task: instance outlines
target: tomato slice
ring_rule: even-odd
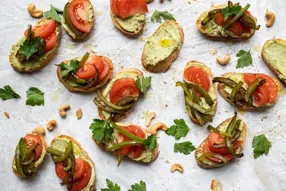
[[[69,174],[65,171],[64,170],[65,167],[63,162],[57,162],[59,163],[55,163],[55,167],[56,175],[61,179],[63,179]]]
[[[85,161],[84,160],[85,166],[85,170],[80,180],[76,181],[73,185],[72,187],[72,191],[78,191],[84,188],[89,182],[91,177],[92,171],[92,169],[89,163]]]
[[[80,158],[76,158],[75,174],[74,179],[75,182],[80,180],[83,176],[85,172],[86,168],[87,162]]]
[[[40,156],[42,152],[43,146],[42,147],[42,142],[39,136],[37,135],[31,134],[27,134],[24,138],[26,139],[27,147],[27,148],[31,148],[34,145],[38,143],[38,145],[35,149],[35,156],[34,161],[38,159]]]
[[[243,34],[243,24],[239,21],[235,21],[229,28],[228,30],[232,31],[235,35],[240,36]],[[224,20],[224,15],[221,13],[220,13],[216,15],[215,20],[214,20],[217,25],[224,26],[228,24],[228,23],[235,17],[231,16],[225,21]]]
[[[145,0],[111,0],[111,8],[113,13],[120,17],[124,19],[137,14],[144,14],[148,12],[148,10],[147,5]]]
[[[57,37],[55,32],[53,33],[52,34],[52,35],[45,39],[46,43],[45,50],[46,51],[52,50],[55,46],[57,42]]]
[[[56,21],[54,20],[49,20],[45,22],[39,26],[36,26],[32,28],[32,29],[35,34],[35,36],[39,36],[44,39],[48,38],[49,37],[55,32],[56,28]],[[27,29],[24,34],[25,34],[26,37],[27,34]]]
[[[274,102],[276,100],[278,93],[277,85],[276,84],[274,80],[270,77],[264,74],[244,74],[243,78],[246,84],[247,83],[249,85],[256,79],[259,77],[266,79],[266,82],[261,86],[252,94],[255,106],[264,106],[265,104]]]
[[[209,146],[209,150],[212,152],[223,155],[228,154],[229,154],[228,148],[216,148],[212,146],[222,144],[224,143],[224,137],[214,132],[211,132],[208,139],[209,141],[208,140]]]
[[[110,64],[106,61],[103,59],[102,59],[104,64],[103,67],[102,71],[100,71],[100,81],[104,79],[109,75],[110,69]]]
[[[73,25],[79,30],[85,33],[87,33],[91,31],[91,24],[89,23],[88,8],[89,10],[90,1],[88,0],[72,0],[68,6],[68,15]]]
[[[109,94],[111,103],[115,104],[119,101],[125,98],[130,96],[137,97],[139,96],[139,90],[135,85],[135,80],[131,78],[122,78],[117,80],[116,80],[112,86]]]
[[[206,91],[208,92],[210,88],[210,79],[208,74],[202,67],[196,66],[192,66],[188,68],[184,71],[184,79],[186,82],[190,82],[200,86],[201,87]]]

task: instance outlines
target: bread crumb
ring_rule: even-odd
[[[214,56],[217,54],[217,50],[214,48],[210,50],[211,55]]]
[[[8,112],[4,112],[4,114],[8,120],[10,118],[10,114]]]

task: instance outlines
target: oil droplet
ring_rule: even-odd
[[[76,44],[74,43],[70,43],[72,42],[67,41],[66,46],[67,49],[71,50],[75,50],[76,48]]]
[[[51,97],[51,101],[53,102],[57,102],[60,94],[59,93],[60,88],[59,88],[55,91],[54,91]]]
[[[103,15],[103,11],[100,9],[96,9],[96,15],[99,16]]]
[[[85,51],[89,51],[94,48],[94,47],[93,43],[89,42],[85,44],[84,43],[83,49],[84,47]]]
[[[281,95],[286,95],[286,89],[283,89],[281,93]]]
[[[152,97],[152,93],[150,92],[149,91],[146,95],[146,98],[151,98]]]
[[[169,38],[165,37],[164,37],[160,39],[160,45],[164,48],[169,47],[171,44],[171,40]]]
[[[253,44],[254,43],[251,43],[253,48],[257,53],[261,53],[262,51],[262,46]]]

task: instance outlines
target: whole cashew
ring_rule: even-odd
[[[154,112],[149,112],[146,117],[145,122],[145,124],[148,128],[150,126],[152,119],[156,117],[156,113]]]
[[[50,120],[46,126],[46,128],[50,131],[52,131],[55,127],[57,123],[56,124],[56,120]]]
[[[45,135],[45,129],[43,127],[39,126],[35,128],[32,132],[33,133],[44,135]]]
[[[31,4],[28,5],[28,11],[31,16],[35,18],[41,18],[43,15],[43,10],[41,9],[36,9],[36,6],[35,5],[31,3]]]
[[[276,16],[275,15],[275,14],[267,9],[266,12],[267,23],[266,24],[267,27],[270,27],[274,24]]]
[[[157,135],[157,131],[160,129],[164,130],[165,132],[168,128],[164,123],[160,122],[157,123],[155,123],[155,124],[151,126],[150,131],[152,135]]]
[[[78,108],[76,112],[76,115],[78,120],[82,118],[83,112],[82,114],[82,109],[80,108]]]
[[[224,58],[223,58],[220,56],[219,55],[216,59],[219,64],[224,65],[228,64],[230,59],[230,55],[228,52]]]
[[[66,104],[62,105],[59,109],[59,115],[63,118],[67,117],[66,116],[66,111],[70,109],[70,105],[69,104]]]
[[[170,169],[171,174],[172,173],[177,170],[181,172],[182,174],[184,171],[184,169],[182,165],[180,164],[172,164],[171,168]]]

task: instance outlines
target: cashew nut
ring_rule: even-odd
[[[82,111],[81,107],[80,109],[79,107],[76,112],[76,115],[78,120],[82,118],[82,113],[83,115]]]
[[[267,23],[266,24],[267,27],[270,27],[274,24],[276,16],[275,15],[275,14],[267,9],[266,12]]]
[[[228,64],[230,59],[230,55],[228,52],[224,58],[223,58],[220,56],[219,55],[216,59],[219,64],[224,65]]]
[[[4,112],[4,115],[9,119],[10,118],[10,114],[8,112]]]
[[[50,131],[52,131],[55,127],[57,123],[56,120],[50,120],[46,126],[46,128]]]
[[[180,164],[172,164],[171,168],[170,169],[171,174],[172,173],[176,170],[180,171],[182,174],[184,171],[184,169],[182,165]]]
[[[222,184],[220,180],[216,179],[213,179],[211,183],[211,191],[222,191],[223,184]]]
[[[66,104],[62,105],[59,109],[59,115],[63,118],[67,117],[66,116],[66,111],[70,109],[70,105],[69,104]]]
[[[37,134],[44,135],[45,135],[45,129],[43,127],[39,126],[35,128],[32,132]]]
[[[154,119],[156,117],[156,113],[154,112],[149,112],[146,117],[145,120],[145,124],[148,128],[150,126],[152,119]]]
[[[165,132],[168,128],[164,123],[160,122],[157,123],[155,123],[155,124],[151,126],[150,131],[152,135],[157,135],[157,131],[160,129],[164,130]]]
[[[28,5],[28,11],[31,16],[35,18],[41,18],[43,15],[43,10],[41,9],[36,9],[36,6],[35,5],[31,3],[31,4]]]

